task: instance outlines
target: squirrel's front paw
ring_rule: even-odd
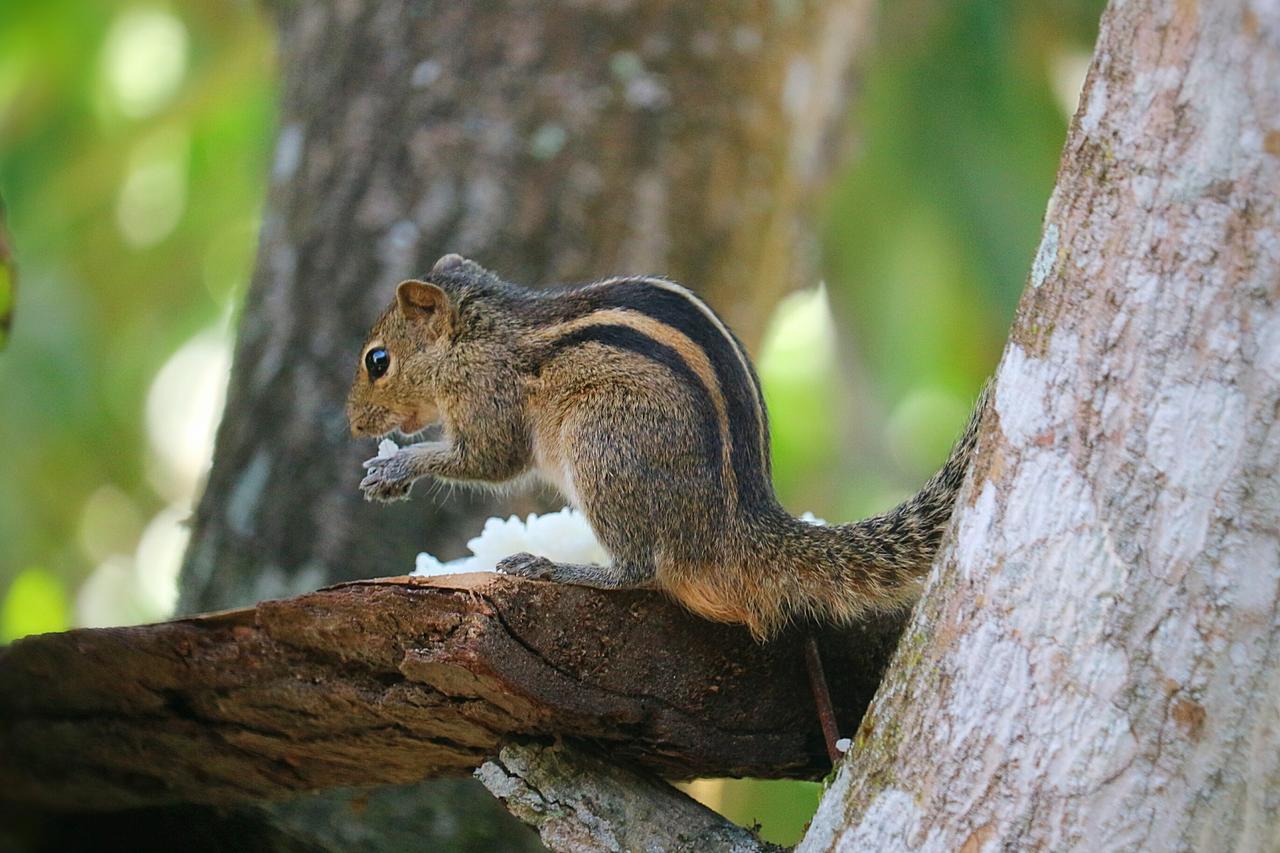
[[[407,499],[415,479],[411,456],[402,450],[390,456],[380,456],[367,460],[363,464],[367,472],[359,485],[366,499],[387,502]]]
[[[556,565],[546,558],[527,553],[518,553],[507,557],[498,562],[496,569],[505,574],[531,579],[550,580]]]

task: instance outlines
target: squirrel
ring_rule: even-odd
[[[935,556],[974,448],[987,393],[984,388],[966,429],[940,470],[912,498],[882,514],[851,524],[820,526],[795,518],[781,507],[772,488],[768,416],[759,380],[743,344],[711,308],[689,290],[661,277],[618,277],[579,286],[534,291],[507,282],[474,262],[452,254],[438,260],[425,280],[403,281],[363,347],[346,408],[354,436],[410,435],[439,420],[444,438],[403,447],[392,456],[367,460],[361,488],[368,500],[403,500],[419,477],[497,484],[535,475],[557,488],[585,517],[613,561],[608,566],[556,564],[524,553],[505,559],[498,568],[509,574],[602,588],[656,586],[695,613],[712,620],[744,624],[759,641],[769,639],[796,618],[839,624],[912,605]]]

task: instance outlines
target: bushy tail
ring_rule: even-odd
[[[981,419],[992,393],[990,382],[981,391],[965,429],[943,465],[916,494],[891,510],[855,523],[821,527],[788,517],[776,535],[788,570],[784,574],[787,612],[783,620],[802,614],[823,622],[848,623],[874,611],[894,610],[913,603],[937,553],[976,445]]]

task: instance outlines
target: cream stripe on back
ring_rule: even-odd
[[[678,330],[638,311],[626,309],[601,309],[571,320],[537,330],[531,337],[549,344],[567,334],[585,327],[599,325],[621,325],[629,327],[676,351],[688,366],[699,378],[706,388],[716,413],[721,440],[722,469],[728,511],[735,512],[737,503],[737,483],[732,464],[732,441],[725,398],[711,363],[703,349]]]
[[[757,421],[760,425],[761,433],[759,438],[761,442],[762,463],[767,471],[769,463],[767,442],[764,433],[767,429],[764,411],[765,404],[752,378],[752,371],[749,358],[736,338],[715,312],[691,290],[675,282],[662,278],[646,276],[618,276],[598,282],[598,286],[606,286],[610,284],[638,281],[681,296],[695,306],[715,327],[731,347],[737,358],[747,383],[751,387],[757,410]]]
[[[703,315],[713,324],[734,350],[745,376],[750,377],[752,373],[748,358],[736,339],[727,327],[712,309],[692,291],[674,282],[661,278],[642,276],[640,277],[616,277],[599,282],[597,286],[633,281],[639,281],[679,295],[694,304]],[[757,404],[762,405],[764,401],[757,399]]]
[[[733,355],[737,355],[737,361],[755,397],[755,405],[759,412],[759,424],[764,426],[764,402],[755,389],[755,383],[751,381],[751,361],[728,328],[711,307],[689,288],[663,278],[655,278],[648,275],[617,275],[617,277],[604,279],[600,284],[615,284],[625,282],[642,282],[686,298],[710,321],[728,344],[733,348]]]

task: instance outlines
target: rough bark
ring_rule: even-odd
[[[502,741],[515,736],[576,737],[607,745],[610,756],[669,778],[732,776],[814,778],[828,769],[823,740],[805,678],[798,633],[762,647],[741,627],[707,623],[653,592],[609,592],[482,574],[428,580],[404,578],[359,582],[245,609],[132,628],[86,629],[28,638],[0,651],[0,798],[65,809],[121,809],[171,803],[250,804],[328,788],[412,783],[428,777],[467,774],[496,754]],[[851,732],[870,699],[902,625],[898,619],[825,637],[823,644],[841,724]]]
[[[1165,3],[1125,0],[1109,7],[1045,221],[1044,236],[996,380],[994,405],[947,545],[878,696],[800,849],[1276,850],[1280,832],[1280,519],[1280,3],[1270,0]]]
[[[668,274],[701,291],[752,342],[775,298],[809,270],[808,201],[821,183],[835,131],[843,128],[847,72],[868,15],[868,0],[713,5],[650,0],[596,4],[371,2],[281,3],[280,38],[284,86],[280,130],[256,268],[237,342],[232,379],[209,484],[197,510],[183,575],[182,612],[233,606],[410,564],[417,550],[454,554],[499,501],[476,492],[393,507],[365,504],[355,486],[371,446],[349,440],[341,407],[364,333],[400,279],[423,272],[446,251],[466,253],[514,280],[535,284],[638,271]]]
[[[515,814],[537,829],[544,844],[551,850],[578,853],[636,850],[696,853],[707,850],[746,853],[783,850],[759,839],[753,832],[733,824],[653,775],[632,769],[584,750],[560,744],[551,745],[515,743],[504,746],[497,758],[484,764],[476,773],[478,779]]]

